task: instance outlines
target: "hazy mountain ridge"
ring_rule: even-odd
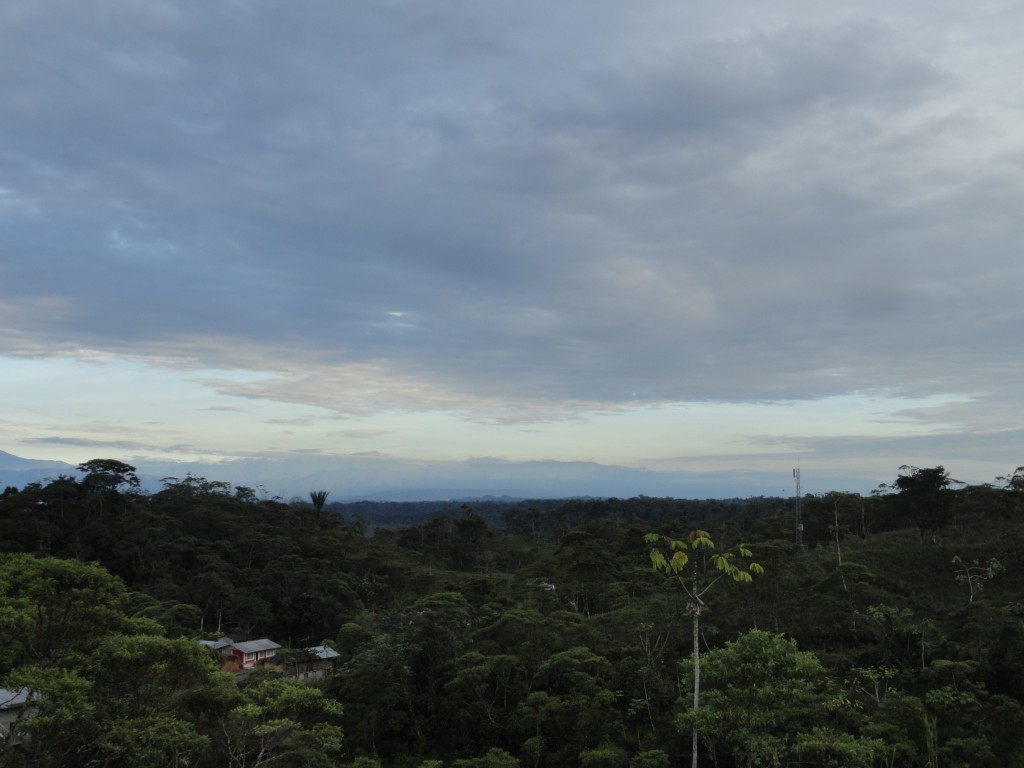
[[[135,466],[144,490],[154,492],[163,488],[163,478],[193,476],[254,488],[259,495],[270,498],[306,498],[311,490],[329,490],[332,500],[430,501],[503,497],[515,499],[592,497],[596,498],[646,496],[685,498],[723,498],[761,496],[787,496],[793,493],[789,472],[664,472],[592,462],[541,460],[518,462],[486,457],[457,461],[415,461],[379,456],[304,456],[242,459],[217,463],[152,461],[142,458],[112,456]],[[19,486],[64,474],[76,474],[75,465],[57,461],[32,460],[0,452],[0,484]],[[867,494],[881,480],[877,478],[829,476],[805,483],[805,492],[815,492],[816,487],[838,488]]]
[[[59,461],[37,460],[20,457],[0,450],[0,488],[11,486],[22,487],[29,483],[38,482],[64,474],[74,474],[76,470],[74,465]]]

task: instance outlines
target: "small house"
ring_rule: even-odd
[[[321,645],[296,653],[292,659],[291,668],[285,673],[300,680],[322,678],[332,671],[334,666],[334,660],[341,656],[338,652],[327,646]]]
[[[283,646],[267,638],[249,640],[239,639],[235,636],[226,636],[214,641],[205,640],[200,643],[217,651],[225,662],[224,669],[230,668],[236,671],[247,671],[263,665],[275,657],[277,650]]]

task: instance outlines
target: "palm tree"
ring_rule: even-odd
[[[311,491],[309,495],[316,514],[315,518],[317,525],[319,525],[320,515],[330,491],[318,490],[316,491]]]

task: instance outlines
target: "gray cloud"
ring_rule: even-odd
[[[0,121],[0,233],[5,244],[2,350],[33,355],[88,346],[198,368],[244,366],[274,374],[260,384],[216,383],[233,394],[322,404],[348,414],[390,405],[410,409],[471,407],[499,419],[511,411],[532,419],[643,400],[814,398],[869,389],[915,394],[984,391],[1010,407],[1020,399],[1021,202],[1019,105],[994,100],[983,72],[945,42],[950,27],[969,25],[976,47],[993,46],[1017,60],[1016,45],[999,33],[1007,19],[962,20],[952,5],[900,13],[868,5],[859,13],[793,2],[772,15],[752,4],[680,18],[668,4],[530,3],[426,7],[400,2],[369,5],[301,2],[278,8],[255,3],[8,1],[0,11],[0,70],[6,97]],[[369,371],[388,382],[369,397],[357,383]]]
[[[27,438],[22,441],[29,445],[57,445],[98,448],[106,451],[127,452],[153,450],[156,446],[135,441],[123,440],[109,440],[55,436],[40,438]]]

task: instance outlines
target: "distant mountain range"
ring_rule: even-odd
[[[136,466],[144,490],[159,491],[162,478],[193,476],[254,488],[259,495],[289,499],[295,497],[307,499],[310,490],[329,490],[331,501],[373,500],[378,501],[435,501],[504,497],[508,499],[551,499],[590,496],[596,498],[646,496],[685,498],[741,498],[755,496],[790,496],[792,492],[790,475],[766,472],[662,472],[590,462],[541,461],[516,462],[493,458],[479,458],[462,461],[415,461],[372,455],[326,457],[322,456],[292,455],[269,458],[251,458],[218,463],[175,463],[111,456]],[[76,466],[65,462],[31,460],[0,451],[0,487],[19,486],[64,474],[77,475]],[[818,477],[814,486],[827,490],[848,490],[866,493],[878,484],[876,478]]]
[[[75,466],[64,462],[26,459],[0,450],[0,490],[11,485],[20,488],[29,483],[43,481],[49,478],[55,478],[62,474],[69,475],[76,474]]]

